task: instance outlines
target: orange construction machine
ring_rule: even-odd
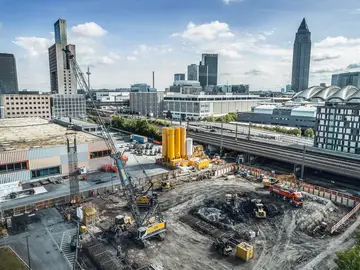
[[[277,184],[274,185],[271,185],[269,188],[271,196],[272,195],[274,195],[283,198],[284,200],[288,200],[291,204],[297,207],[303,207],[304,197],[302,193],[290,188],[283,185]]]

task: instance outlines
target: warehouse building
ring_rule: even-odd
[[[219,116],[227,114],[231,112],[244,112],[251,111],[251,108],[261,102],[266,100],[258,96],[248,95],[197,95],[171,94],[169,93],[164,99],[164,105],[163,112],[165,115],[167,111],[171,111],[174,119],[180,119],[184,120],[187,118],[192,118],[196,119],[207,116]]]
[[[50,176],[67,176],[69,171],[66,138],[67,128],[61,126],[39,118],[29,118],[25,119],[18,118],[16,119],[0,119],[0,193],[4,190],[10,190],[21,184],[48,178]],[[103,164],[111,164],[111,160],[109,156],[110,152],[107,148],[105,143],[101,137],[79,131],[71,131],[76,134],[78,158],[78,167],[86,167],[89,171],[98,170]]]

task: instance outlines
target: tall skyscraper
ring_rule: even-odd
[[[202,54],[202,61],[200,62],[199,69],[199,80],[200,84],[204,87],[209,85],[213,85],[213,86],[217,85],[218,69],[218,54]]]
[[[54,25],[55,37],[55,44],[48,49],[49,55],[50,80],[51,86],[51,92],[55,94],[77,94],[77,83],[76,78],[71,69],[70,63],[68,57],[63,51],[64,48],[72,52],[73,56],[76,54],[75,45],[67,45],[66,24],[66,20],[59,19]]]
[[[198,81],[198,66],[196,64],[192,64],[188,66],[187,71],[188,80]]]
[[[181,73],[176,73],[178,74],[174,74],[174,81],[185,80],[185,74]]]
[[[341,88],[342,88],[346,86],[351,85],[355,86],[359,88],[360,86],[360,72],[347,72],[349,73],[333,74],[332,77],[331,85],[340,87]]]
[[[0,53],[0,94],[14,94],[18,93],[18,85],[17,74],[16,63],[15,58],[13,54],[4,53]]]
[[[308,88],[309,78],[310,63],[311,47],[311,33],[308,28],[305,18],[304,17],[301,23],[296,34],[293,51],[292,79],[292,88],[295,92],[299,92],[303,90]]]

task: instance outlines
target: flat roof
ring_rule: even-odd
[[[12,118],[10,119],[0,119],[0,152],[9,151],[30,149],[36,147],[46,147],[66,144],[66,133],[68,132],[67,128],[61,126],[40,118]],[[88,143],[103,140],[103,139],[97,136],[80,131],[76,131],[72,130],[71,132],[76,134],[77,143]]]

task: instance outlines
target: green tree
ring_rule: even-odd
[[[315,135],[313,129],[311,128],[307,128],[304,133],[304,136],[309,137],[313,137]]]
[[[357,246],[351,249],[336,253],[337,259],[336,257],[335,262],[337,265],[339,270],[349,270],[360,269],[360,247],[358,244]]]

